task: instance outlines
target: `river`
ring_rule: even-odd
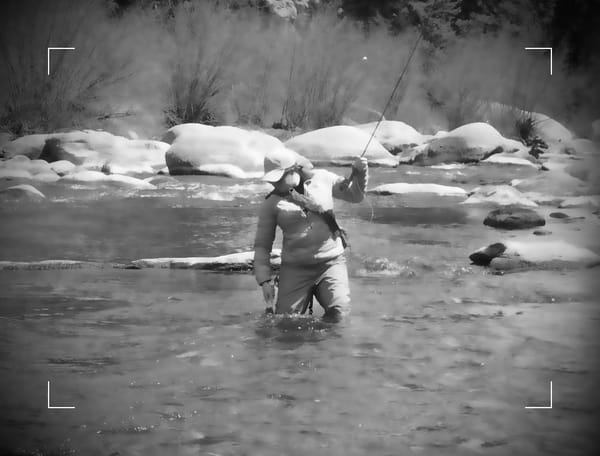
[[[315,317],[276,317],[264,315],[261,294],[250,274],[167,269],[116,269],[109,265],[144,258],[218,255],[251,249],[258,205],[269,187],[259,182],[245,182],[213,177],[186,176],[160,183],[159,190],[132,192],[108,186],[74,185],[38,187],[49,197],[47,202],[2,205],[1,209],[0,260],[76,259],[107,263],[104,267],[62,270],[0,270],[0,385],[2,404],[0,447],[5,454],[200,455],[461,455],[468,454],[591,455],[597,440],[593,421],[600,406],[597,327],[600,318],[598,269],[535,271],[498,275],[469,263],[468,257],[476,248],[522,233],[498,231],[481,224],[489,208],[461,205],[455,197],[370,196],[358,205],[340,202],[337,211],[350,236],[349,265],[353,306],[351,317],[338,325],[319,321],[320,307],[315,303]],[[397,181],[438,183],[470,189],[477,185],[499,183],[536,172],[518,168],[467,166],[443,168],[372,169],[371,184]],[[547,227],[555,235],[599,252],[598,218],[577,224],[547,218]],[[48,409],[48,381],[51,406],[69,406],[74,409]],[[550,406],[552,381],[552,408],[529,409],[525,406]]]

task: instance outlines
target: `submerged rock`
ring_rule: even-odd
[[[407,194],[423,193],[430,194],[436,194],[440,196],[466,196],[467,192],[463,189],[459,187],[453,187],[436,184],[414,183],[393,183],[391,184],[383,184],[367,191],[370,193],[382,195]]]
[[[88,183],[104,183],[115,184],[141,190],[152,190],[157,188],[156,186],[146,181],[129,176],[116,174],[107,175],[97,171],[91,171],[83,170],[85,171],[74,172],[60,179],[63,182]]]
[[[13,186],[0,190],[0,196],[3,198],[15,200],[19,200],[40,201],[45,199],[45,195],[38,190],[34,187],[26,184],[19,185]]]
[[[572,245],[562,240],[546,241],[536,241],[528,240],[510,240],[496,243],[480,249],[469,256],[470,260],[476,265],[489,266],[499,270],[522,269],[553,269],[587,267],[595,266],[600,264],[600,256],[588,249]]]
[[[132,265],[138,268],[160,268],[183,269],[199,269],[217,271],[250,271],[253,267],[254,251],[243,252],[230,254],[214,257],[165,258],[143,259],[132,261]],[[280,264],[280,249],[274,249],[271,254],[271,265],[277,268]]]
[[[545,222],[544,218],[532,209],[517,207],[506,207],[494,210],[489,213],[484,220],[484,225],[496,228],[512,230],[519,229],[527,229],[539,226],[544,226]]]
[[[531,161],[516,154],[504,153],[499,153],[491,156],[482,161],[481,163],[497,164],[504,165],[524,166],[528,167],[539,168],[539,165],[537,165]]]
[[[537,207],[537,204],[519,191],[513,187],[506,185],[500,185],[496,186],[488,186],[478,187],[474,189],[469,193],[469,198],[461,204],[491,204],[531,207]]]
[[[368,143],[368,148],[364,156],[374,165],[394,167],[398,162],[396,158],[382,145],[374,137],[369,144],[370,134],[354,126],[333,126],[312,131],[294,137],[285,142],[285,146],[295,151],[318,165],[328,165],[332,163],[350,165],[356,157],[361,155]]]

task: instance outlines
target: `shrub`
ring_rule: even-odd
[[[320,128],[340,123],[345,113],[357,97],[365,76],[361,63],[360,53],[356,52],[356,40],[361,33],[348,23],[336,21],[335,16],[323,15],[313,18],[306,28],[297,39],[292,36],[291,51],[289,62],[289,73],[282,111],[282,123],[289,128],[298,127],[308,129]]]
[[[125,31],[117,28],[109,17],[109,11],[101,1],[87,0],[74,3],[66,0],[43,2],[23,0],[5,2],[3,14],[12,20],[4,22],[0,32],[0,89],[2,105],[0,123],[17,135],[63,128],[85,123],[97,114],[95,102],[101,97],[102,91],[127,78],[131,71],[129,67],[130,57],[126,52],[119,52]],[[75,51],[52,51],[50,76],[47,71],[47,47],[76,47]]]

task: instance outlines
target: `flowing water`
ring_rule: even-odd
[[[163,269],[115,269],[109,265],[141,258],[217,255],[251,249],[258,204],[268,188],[259,182],[238,182],[217,178],[184,177],[163,182],[158,190],[133,193],[109,187],[56,185],[40,188],[51,200],[41,204],[5,204],[1,207],[0,260],[78,259],[106,263],[105,267],[65,270],[0,270],[0,433],[0,449],[9,454],[196,455],[335,455],[592,454],[596,439],[595,418],[599,404],[598,329],[598,269],[521,272],[499,276],[469,263],[468,255],[483,245],[516,235],[481,225],[488,208],[466,206],[449,197],[370,196],[358,206],[340,202],[337,213],[352,238],[348,254],[353,304],[352,317],[337,325],[322,323],[317,303],[315,317],[274,317],[264,315],[261,295],[251,275]],[[374,169],[372,184],[401,180],[456,185],[469,189],[481,183],[501,183],[532,171],[473,166],[451,169],[428,168]],[[564,239],[599,251],[597,219],[576,224],[549,218],[547,228]],[[48,409],[48,381],[52,406],[75,406],[71,409]],[[528,406],[549,406],[552,381],[552,409],[524,409]]]

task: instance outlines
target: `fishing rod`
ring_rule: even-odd
[[[365,154],[380,124],[384,118],[385,113],[392,101],[395,93],[399,86],[408,68],[414,54],[422,38],[422,33],[420,33],[412,48],[408,58],[404,67],[391,93],[375,127],[372,132],[368,141],[363,151],[360,156],[362,158]],[[346,181],[345,188],[349,185],[356,173],[355,169],[353,167],[351,173]]]

